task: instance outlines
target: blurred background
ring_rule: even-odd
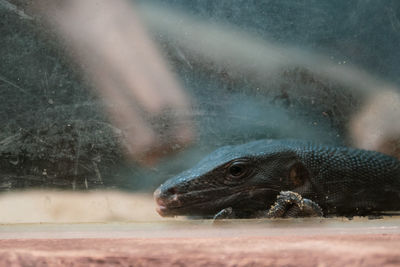
[[[151,192],[165,180],[190,167],[212,150],[222,145],[242,143],[263,138],[296,138],[334,145],[344,145],[376,150],[399,157],[400,117],[400,2],[396,0],[375,1],[281,0],[250,1],[166,0],[126,1],[62,1],[38,1],[0,0],[0,188],[2,192],[26,189],[55,189],[83,191],[105,189]]]

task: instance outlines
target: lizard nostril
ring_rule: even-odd
[[[177,191],[175,187],[172,187],[168,189],[167,192],[169,194],[173,195],[177,193]]]

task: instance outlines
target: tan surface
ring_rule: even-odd
[[[137,221],[160,220],[160,216],[155,211],[155,205],[151,194],[129,193],[114,191],[71,192],[61,191],[26,191],[24,192],[18,192],[4,193],[0,194],[0,223],[21,223],[44,222],[93,222],[116,221]]]
[[[209,220],[161,219],[155,212],[151,195],[110,192],[74,193],[41,191],[37,192],[13,193],[0,195],[0,214],[3,224],[0,224],[0,266],[183,266],[400,266],[400,217],[386,217],[382,219],[372,220],[365,218],[355,218],[351,220],[344,218],[320,219],[244,220],[229,220],[213,226]],[[100,223],[81,223],[86,221],[93,222],[105,221]],[[46,221],[51,223],[26,223]],[[79,223],[59,223],[61,222],[81,222]]]

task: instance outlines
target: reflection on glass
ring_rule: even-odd
[[[0,111],[3,127],[0,133],[0,187],[2,191],[32,188],[56,188],[77,190],[104,189],[143,190],[150,193],[167,179],[192,166],[213,150],[224,145],[234,145],[265,138],[279,139],[292,138],[337,146],[344,145],[378,151],[400,158],[400,111],[398,51],[400,23],[396,0],[379,3],[356,3],[322,1],[315,3],[304,1],[233,1],[143,1],[107,0],[36,1],[32,4],[21,1],[1,1],[0,50],[0,87],[2,91]]]

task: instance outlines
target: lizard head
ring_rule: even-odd
[[[308,172],[298,158],[295,150],[281,141],[267,140],[260,140],[240,145],[222,147],[213,152],[192,168],[166,181],[154,193],[158,213],[162,216],[174,216],[181,215],[209,217],[214,215],[221,210],[228,207],[236,208],[244,212],[252,212],[258,210],[266,210],[275,200],[280,191],[301,187],[308,176]]]

